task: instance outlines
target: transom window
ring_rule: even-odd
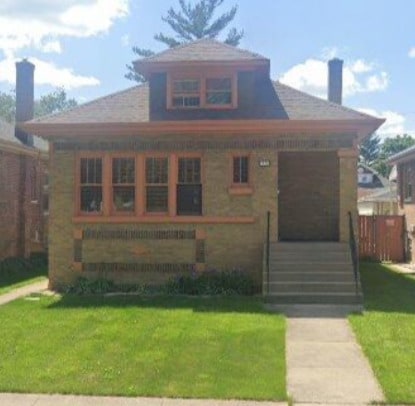
[[[248,156],[237,156],[233,157],[233,183],[236,184],[248,184],[249,178],[249,160]]]
[[[112,163],[112,186],[113,206],[115,211],[124,212],[134,212],[135,206],[135,158],[113,158]]]
[[[170,79],[170,93],[168,96],[168,106],[171,108],[230,108],[236,107],[235,103],[236,99],[234,82],[236,79],[233,75],[215,77],[187,77]]]
[[[146,159],[146,212],[159,212],[163,213],[168,211],[168,157],[151,157]]]
[[[83,212],[91,212],[100,213],[102,210],[102,158],[81,158],[80,165],[80,210]]]

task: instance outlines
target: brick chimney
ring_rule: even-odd
[[[33,119],[34,113],[34,72],[35,66],[27,60],[25,59],[20,62],[16,62],[16,123],[27,121]],[[15,136],[24,144],[28,146],[33,146],[33,139],[32,135],[26,133],[16,128]]]
[[[342,93],[343,71],[343,60],[337,59],[339,58],[334,58],[328,62],[328,101],[342,105]]]

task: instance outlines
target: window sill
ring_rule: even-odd
[[[243,196],[252,195],[253,193],[254,192],[252,187],[246,186],[233,186],[228,188],[228,192],[230,195],[237,196]]]
[[[115,217],[99,217],[79,216],[73,217],[73,223],[77,224],[84,223],[104,223],[123,224],[128,223],[159,224],[165,223],[168,224],[252,224],[256,222],[256,218],[252,216],[226,217],[205,216],[128,216],[123,217],[119,216]]]

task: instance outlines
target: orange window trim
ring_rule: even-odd
[[[251,195],[254,193],[254,189],[252,180],[253,168],[253,163],[252,154],[248,154],[245,152],[232,152],[229,156],[229,183],[228,192],[230,195],[241,196]],[[234,183],[234,167],[233,163],[235,158],[239,158],[244,157],[248,158],[248,183]]]
[[[207,109],[233,109],[237,108],[238,93],[237,90],[237,72],[222,71],[224,73],[216,72],[211,74],[207,73],[202,73],[198,74],[192,73],[187,74],[185,73],[172,73],[167,75],[167,85],[166,89],[167,105],[167,109],[178,110]],[[199,94],[200,102],[199,106],[174,106],[173,101],[174,89],[173,82],[180,80],[199,80]],[[231,84],[232,102],[229,104],[209,104],[206,100],[206,85],[207,79],[224,79],[229,77],[231,80]]]

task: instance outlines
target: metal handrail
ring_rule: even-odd
[[[349,218],[349,243],[351,254],[353,266],[355,285],[356,295],[358,295],[359,291],[359,280],[360,280],[359,261],[357,243],[354,231],[352,214],[349,210],[348,214]]]
[[[267,282],[267,292],[269,295],[270,273],[270,219],[271,215],[270,211],[267,211],[267,218],[266,223],[267,221],[266,241],[266,262]]]

